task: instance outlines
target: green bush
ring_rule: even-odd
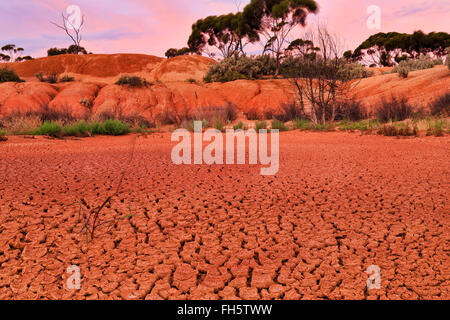
[[[353,79],[357,79],[366,78],[370,77],[374,75],[374,71],[372,70],[368,70],[364,65],[357,63],[347,63],[342,65],[339,69],[338,73],[339,77],[350,80]]]
[[[403,73],[403,75],[400,75],[402,78],[405,73],[405,70],[412,71],[428,69],[433,68],[435,65],[433,59],[427,56],[422,55],[415,59],[409,59],[402,61],[395,67],[392,70],[393,73],[400,73],[401,70]]]
[[[267,55],[262,56],[251,57],[243,56],[233,56],[211,66],[204,79],[206,83],[217,82],[227,82],[242,79],[259,79],[264,76],[273,75],[276,69],[276,63],[274,59]]]
[[[95,122],[89,123],[87,124],[87,128],[88,132],[92,135],[100,135],[104,134],[104,129],[102,123],[101,123],[97,121]]]
[[[214,128],[222,132],[224,132],[225,131],[224,124],[221,120],[216,120],[214,124]]]
[[[90,134],[88,124],[84,121],[79,121],[77,123],[63,127],[62,132],[63,136],[71,136],[82,137],[89,136]]]
[[[280,132],[284,131],[288,131],[289,129],[284,123],[278,120],[273,120],[271,125],[271,129],[274,130],[279,130]]]
[[[53,137],[61,137],[62,135],[62,128],[58,123],[49,121],[44,121],[46,122],[42,123],[40,127],[36,130],[34,134],[39,135],[45,135]]]
[[[1,68],[0,69],[0,83],[7,82],[24,82],[24,80],[20,79],[20,77],[12,70],[10,70],[5,67]]]
[[[113,135],[115,136],[127,134],[130,132],[130,126],[118,120],[106,120],[103,125],[103,134],[109,135]]]
[[[7,134],[7,132],[5,130],[1,129],[0,130],[0,136],[6,136]]]

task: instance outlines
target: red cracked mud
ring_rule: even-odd
[[[280,135],[280,171],[275,177],[260,176],[258,166],[174,166],[170,159],[172,145],[169,134],[156,134],[137,139],[134,158],[122,184],[121,192],[102,213],[103,221],[132,212],[132,217],[118,221],[111,229],[101,228],[88,244],[84,236],[70,229],[77,223],[77,200],[95,208],[113,191],[130,156],[133,137],[99,137],[73,140],[25,139],[14,136],[0,146],[0,299],[361,299],[449,299],[450,277],[448,252],[449,230],[449,137],[436,138],[400,139],[344,133],[311,133],[289,132]],[[366,268],[377,264],[382,271],[381,290],[366,290]],[[66,289],[67,269],[71,264],[81,267],[81,290]]]

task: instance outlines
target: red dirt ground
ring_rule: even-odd
[[[120,194],[104,212],[106,220],[132,212],[132,218],[119,221],[113,229],[100,228],[95,238],[87,244],[84,236],[70,229],[77,224],[78,208],[73,203],[79,200],[91,206],[98,206],[115,188],[131,154],[133,137],[100,137],[72,140],[26,139],[14,136],[0,146],[0,299],[222,299],[306,299],[319,298],[344,299],[449,299],[450,280],[449,259],[449,137],[402,139],[344,133],[309,133],[290,132],[280,135],[280,171],[276,177],[260,176],[258,166],[174,166],[170,160],[171,144],[169,133],[137,138],[135,153],[130,169],[125,176]],[[65,288],[67,266],[74,264],[81,268],[82,286],[78,292]],[[382,271],[381,290],[366,290],[367,270],[370,265],[378,265]]]

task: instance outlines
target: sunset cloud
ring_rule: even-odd
[[[66,47],[71,44],[63,32],[52,25],[50,21],[60,22],[60,14],[68,5],[75,4],[80,6],[86,17],[83,46],[95,53],[115,53],[130,52],[150,54],[162,56],[168,48],[185,46],[192,25],[197,19],[209,15],[236,12],[239,1],[233,0],[126,0],[76,0],[72,1],[60,0],[1,0],[0,5],[0,44],[13,43],[26,49],[26,53],[35,56],[45,56],[48,47]],[[370,35],[380,31],[385,32],[389,31],[410,32],[420,29],[426,32],[450,30],[450,20],[446,18],[450,15],[450,3],[445,0],[363,0],[359,1],[345,0],[326,1],[318,0],[321,12],[316,16],[311,16],[307,21],[312,22],[318,19],[322,22],[326,22],[330,30],[339,35],[345,42],[346,49],[353,49]],[[381,30],[369,30],[366,25],[367,17],[366,8],[374,3],[382,9],[382,19]],[[250,1],[242,0],[241,8]]]

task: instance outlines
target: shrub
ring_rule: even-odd
[[[436,65],[443,65],[443,61],[442,58],[438,57],[440,58],[435,58],[437,59],[433,60],[433,64]]]
[[[245,117],[246,115],[247,120],[261,120],[261,117],[259,113],[256,109],[250,109],[249,111],[245,112],[244,113]]]
[[[51,72],[44,75],[44,73],[42,72],[40,72],[35,75],[35,76],[40,82],[44,82],[54,84],[58,82],[58,74],[55,72]]]
[[[82,137],[89,136],[90,134],[88,124],[84,121],[79,121],[77,123],[63,127],[62,132],[63,136],[71,136]]]
[[[405,97],[398,98],[394,96],[389,100],[383,98],[381,101],[380,106],[376,109],[375,113],[376,117],[380,122],[385,123],[391,121],[401,121],[410,118],[414,115],[414,111],[411,105],[409,105]]]
[[[197,82],[197,80],[193,79],[194,78],[190,78],[185,81],[189,83],[196,84]]]
[[[404,65],[399,65],[396,70],[400,78],[404,78],[404,79],[408,77],[409,73],[410,70],[408,66]]]
[[[242,56],[233,56],[211,66],[204,79],[206,83],[215,82],[225,82],[243,79],[258,79],[263,76],[272,75],[275,73],[276,67],[276,61],[271,57],[267,55],[252,57]]]
[[[7,132],[5,130],[1,129],[0,130],[0,136],[6,136]]]
[[[100,135],[104,134],[104,130],[103,126],[100,122],[96,121],[87,124],[87,128],[88,132],[92,135]]]
[[[281,121],[277,120],[273,120],[271,125],[271,129],[274,130],[279,130],[280,132],[284,131],[288,131],[290,129]]]
[[[12,70],[8,69],[5,67],[1,68],[0,69],[0,83],[7,82],[24,82],[24,80],[20,79],[20,77]]]
[[[65,75],[61,77],[60,82],[72,82],[74,81],[74,77],[72,77],[68,75]]]
[[[58,123],[49,121],[45,121],[36,131],[34,134],[39,135],[45,135],[53,137],[61,137],[62,135],[62,128]]]
[[[360,101],[350,100],[352,101],[346,101],[338,104],[335,111],[336,112],[335,116],[335,120],[340,121],[338,120],[342,120],[359,121],[368,118],[368,114],[367,110]]]
[[[198,109],[195,113],[193,117],[194,120],[205,120],[209,123],[214,123],[218,121],[225,123],[234,121],[237,117],[237,107],[233,104],[229,103],[225,106],[217,106],[203,107]]]
[[[348,80],[366,78],[371,77],[375,74],[373,70],[368,70],[364,65],[357,63],[346,63],[341,66],[338,72],[338,75],[343,78]]]
[[[292,120],[300,118],[305,118],[306,116],[304,111],[303,108],[294,102],[291,103],[281,104],[281,110],[277,113],[274,116],[275,119],[284,122],[292,121]]]
[[[118,120],[106,120],[103,125],[103,134],[109,135],[113,135],[115,136],[127,134],[130,132],[130,126]]]
[[[136,76],[124,75],[125,76],[121,76],[117,82],[114,84],[119,85],[127,85],[133,87],[141,87],[149,85],[152,85],[144,79]]]
[[[438,116],[442,115],[443,116],[449,116],[450,114],[450,92],[449,92],[444,95],[438,98],[433,102],[431,103],[430,110],[432,115]]]
[[[427,56],[422,55],[415,59],[408,59],[400,62],[397,66],[393,68],[392,72],[398,74],[399,70],[403,70],[403,73],[406,67],[409,71],[411,71],[421,70],[433,68],[435,64],[434,63],[433,59]]]
[[[256,131],[263,130],[263,129],[267,129],[267,125],[266,121],[262,120],[264,121],[257,121],[255,124]]]

